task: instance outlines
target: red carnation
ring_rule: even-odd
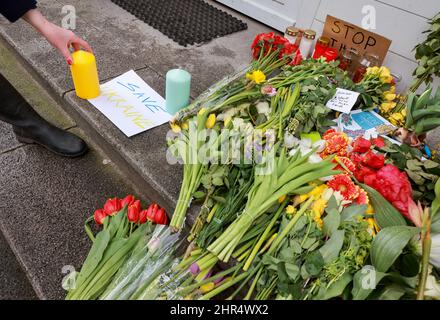
[[[402,172],[396,167],[390,164],[383,167],[374,175],[365,176],[365,183],[375,189],[387,200],[407,218],[410,219],[408,204],[412,201],[412,189],[411,184],[406,174]]]
[[[353,150],[353,152],[362,153],[364,153],[370,150],[371,146],[371,142],[368,140],[362,137],[358,137],[352,144]]]
[[[377,169],[381,169],[385,164],[385,156],[382,154],[377,154],[370,150],[368,153],[366,153],[363,159],[362,163],[370,167],[371,168]]]

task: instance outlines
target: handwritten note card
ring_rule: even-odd
[[[336,111],[344,113],[350,113],[350,112],[356,103],[358,98],[360,94],[357,92],[352,91],[339,88],[338,87],[335,95],[332,99],[328,101],[327,106],[329,108]]]
[[[170,121],[171,117],[166,111],[165,106],[165,100],[141,78],[132,70],[106,83],[101,86],[101,95],[97,98],[89,100],[92,104],[121,130],[126,135],[130,137]]]

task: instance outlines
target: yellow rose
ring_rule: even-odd
[[[396,98],[396,94],[386,93],[388,94],[384,94],[384,99],[387,101],[394,101]]]
[[[383,66],[383,67],[380,68],[380,80],[384,83],[391,83],[393,79],[393,78],[389,69],[388,68]]]
[[[266,81],[266,77],[264,73],[262,71],[258,70],[251,72],[246,75],[247,79],[248,79],[256,83],[256,84],[260,84],[265,82]]]
[[[380,70],[380,68],[376,66],[372,67],[367,68],[367,74],[378,74]]]
[[[207,129],[211,129],[215,126],[216,122],[216,115],[214,114],[210,114],[206,122],[205,126]]]
[[[385,102],[381,104],[380,108],[382,112],[387,113],[389,112],[395,108],[397,104],[394,102]]]

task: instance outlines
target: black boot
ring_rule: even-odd
[[[0,119],[8,123],[13,125],[13,129],[19,141],[23,143],[36,143],[59,155],[67,157],[75,157],[80,156],[86,153],[88,148],[85,142],[75,135],[60,129],[52,125],[42,118],[24,99],[6,79],[0,73]]]

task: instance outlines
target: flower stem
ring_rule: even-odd
[[[421,271],[419,277],[419,283],[417,295],[417,300],[424,300],[426,285],[427,280],[429,271],[429,263],[431,247],[431,221],[430,212],[427,208],[424,213],[422,236],[422,252]]]

